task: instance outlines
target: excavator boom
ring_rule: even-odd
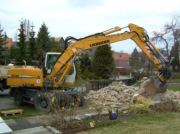
[[[134,24],[130,23],[128,27],[130,31],[128,32],[115,34],[111,34],[118,31],[120,31],[124,28],[116,27],[107,31],[91,35],[83,38],[77,39],[73,37],[69,37],[65,40],[66,44],[70,44],[59,58],[55,64],[53,69],[50,75],[47,76],[48,80],[51,76],[51,78],[56,77],[57,74],[60,74],[62,76],[58,78],[60,79],[56,79],[53,86],[56,87],[60,85],[60,83],[62,83],[70,68],[72,63],[75,56],[80,54],[83,50],[85,50],[105,45],[121,41],[128,39],[132,39],[140,48],[146,55],[159,71],[159,73],[156,79],[158,78],[158,80],[154,80],[159,82],[152,84],[158,87],[163,87],[165,86],[161,86],[166,83],[167,80],[171,77],[171,73],[168,70],[168,66],[163,67],[157,57],[157,52],[161,57],[162,55],[149,39],[149,37],[147,34],[146,30]],[[168,61],[163,57],[165,59],[166,63]]]

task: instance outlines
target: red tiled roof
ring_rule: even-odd
[[[129,61],[129,58],[132,56],[127,53],[120,53],[114,52],[116,53],[113,53],[114,60],[119,59],[126,59],[124,60]]]

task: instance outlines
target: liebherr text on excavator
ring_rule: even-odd
[[[41,68],[37,68],[30,66],[25,66],[21,68],[13,68],[8,71],[7,86],[11,88],[11,92],[14,96],[14,100],[17,105],[21,105],[23,101],[26,102],[33,103],[38,111],[44,111],[48,108],[47,104],[48,100],[44,94],[43,97],[43,89],[46,89],[48,91],[52,91],[53,88],[59,89],[60,85],[73,85],[75,77],[75,72],[74,61],[78,55],[80,55],[83,50],[94,48],[128,39],[132,39],[140,48],[157,68],[159,71],[159,73],[154,79],[153,87],[157,89],[159,93],[160,92],[164,92],[166,89],[166,81],[171,77],[171,73],[168,69],[168,62],[159,51],[151,42],[145,29],[134,24],[131,23],[127,26],[130,30],[123,33],[111,34],[120,31],[124,28],[116,27],[106,31],[87,36],[83,38],[77,39],[73,37],[67,37],[65,41],[65,49],[62,54],[56,55],[57,57],[55,61],[51,63],[47,63],[51,60],[46,57],[45,66]],[[159,56],[163,57],[165,63],[164,67],[158,59]],[[73,97],[76,97],[74,91],[67,91],[67,94]],[[73,66],[74,70],[73,76],[69,74],[70,70]],[[83,105],[83,97],[81,93],[81,105]],[[41,93],[41,97],[37,96]],[[60,90],[59,93],[63,93]],[[51,56],[49,52],[49,57]],[[47,99],[46,101],[43,100]]]

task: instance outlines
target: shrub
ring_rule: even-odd
[[[133,112],[135,114],[140,113],[140,114],[144,113],[149,112],[150,108],[148,107],[150,107],[149,102],[151,100],[151,96],[150,98],[149,96],[147,100],[142,100],[139,98],[137,98],[136,102],[135,102],[129,112]]]
[[[68,130],[69,128],[74,129],[78,127],[78,121],[75,120],[76,115],[77,117],[78,110],[77,112],[78,106],[79,106],[81,102],[80,101],[80,95],[77,94],[77,98],[75,98],[70,95],[62,94],[58,94],[58,92],[54,92],[53,94],[48,94],[50,93],[45,94],[50,97],[48,97],[50,101],[49,102],[50,108],[51,108],[49,112],[51,113],[52,119],[49,123],[48,123],[43,126],[47,126],[50,123],[52,123],[50,124],[58,129],[63,130]],[[60,101],[61,100],[63,101]]]
[[[97,80],[102,79],[101,76],[94,76],[94,79]]]
[[[87,79],[87,76],[85,75],[81,75],[81,78],[85,80]]]
[[[86,68],[83,73],[83,75],[88,76],[90,73],[91,72],[87,69],[89,68]]]
[[[88,76],[89,79],[93,79],[94,77],[94,76],[91,72]]]

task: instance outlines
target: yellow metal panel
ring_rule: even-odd
[[[64,83],[61,85],[72,86],[75,84],[73,83]]]
[[[43,73],[41,69],[37,68],[23,68],[22,74],[21,78],[22,76],[22,82],[23,86],[25,84],[34,84],[35,87],[41,87],[43,84],[43,74],[41,73]]]
[[[7,81],[7,85],[10,86],[21,86],[22,84],[21,78],[8,78]]]
[[[14,69],[9,69],[8,71],[8,75],[21,75],[22,73],[22,68],[12,68]]]
[[[29,75],[36,76],[41,75],[41,69],[37,68],[23,68],[23,75]]]
[[[21,78],[16,78],[19,77],[20,74],[21,76],[22,72],[22,68],[12,68],[14,69],[9,69],[8,71],[8,75],[11,75],[9,76],[13,78],[8,78],[7,81],[7,85],[10,86],[22,86],[22,82]]]
[[[8,86],[23,86],[25,84],[31,84],[35,86],[36,87],[41,87],[43,84],[43,72],[42,70],[38,68],[28,67],[24,67],[20,68],[15,68],[11,69],[8,71],[8,75],[11,77],[7,79],[7,82]]]

